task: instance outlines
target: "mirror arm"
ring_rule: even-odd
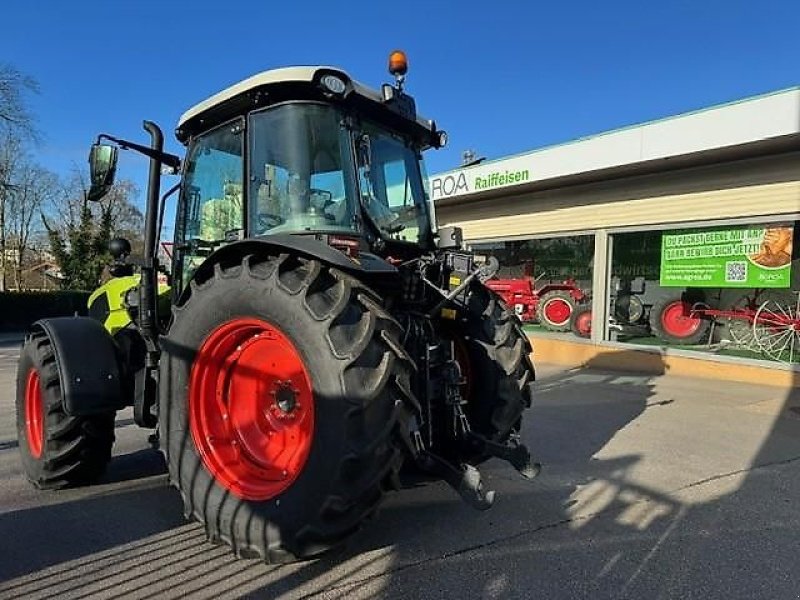
[[[178,156],[171,154],[132,142],[105,134],[100,134],[97,139],[97,143],[104,139],[114,142],[121,148],[127,150],[133,150],[158,161],[176,171],[180,170],[181,162]]]

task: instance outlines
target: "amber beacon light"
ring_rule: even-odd
[[[389,73],[395,76],[403,76],[407,73],[408,67],[407,55],[402,50],[394,50],[389,57]]]

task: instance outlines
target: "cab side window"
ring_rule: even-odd
[[[182,260],[183,281],[186,281],[213,246],[238,238],[244,227],[243,198],[243,134],[241,122],[225,124],[197,138],[189,150],[184,178],[182,207],[177,234],[179,247],[185,248]]]

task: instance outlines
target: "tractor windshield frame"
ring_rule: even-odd
[[[173,267],[177,291],[182,288],[202,261],[220,246],[251,237],[264,237],[273,234],[322,234],[358,236],[385,249],[379,253],[401,256],[418,254],[434,248],[434,230],[419,140],[373,118],[362,118],[359,111],[340,103],[311,100],[288,100],[254,110],[189,138],[183,167],[181,191],[176,222]]]

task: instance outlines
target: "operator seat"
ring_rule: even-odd
[[[243,217],[243,200],[242,183],[230,182],[223,183],[223,197],[218,199],[211,199],[202,204],[200,221],[199,238],[205,241],[213,241],[226,240],[232,232],[237,232],[244,228]]]

